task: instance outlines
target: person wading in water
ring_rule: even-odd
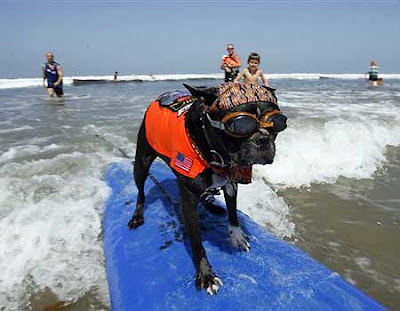
[[[235,49],[233,45],[234,44],[228,44],[227,48],[228,54],[229,55],[224,55],[222,58],[223,61],[220,67],[221,69],[225,71],[225,82],[231,82],[235,79],[239,72],[239,70],[242,64],[241,59],[239,55],[235,53]]]
[[[46,54],[47,62],[42,66],[43,76],[43,85],[47,90],[49,97],[53,97],[55,93],[58,97],[63,97],[63,82],[62,80],[63,76],[63,72],[62,68],[60,64],[54,61],[54,55],[51,51]],[[47,84],[46,82],[47,79]]]

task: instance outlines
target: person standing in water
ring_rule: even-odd
[[[370,68],[368,72],[365,74],[368,74],[368,80],[373,81],[378,81],[379,67],[377,65],[376,61],[372,60],[370,63]]]
[[[51,52],[47,52],[46,55],[47,62],[42,66],[43,74],[43,85],[47,90],[49,97],[53,97],[55,93],[58,97],[63,97],[63,72],[62,68],[60,64],[54,61],[54,54]]]
[[[117,81],[118,77],[118,73],[117,70],[114,74],[114,81]]]
[[[235,53],[235,49],[233,45],[234,44],[228,44],[227,48],[228,54],[229,55],[224,55],[222,58],[223,61],[220,67],[221,69],[225,71],[225,82],[232,82],[238,74],[240,68],[242,64],[241,59],[239,55]]]
[[[247,84],[258,85],[258,82],[259,78],[262,80],[265,86],[269,86],[269,84],[267,80],[262,72],[259,68],[260,60],[260,56],[256,53],[251,53],[248,58],[248,68],[244,69],[234,80],[234,82],[239,82],[241,78],[243,78],[245,83]]]

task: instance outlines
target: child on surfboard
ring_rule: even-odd
[[[251,53],[248,58],[248,68],[244,69],[234,80],[234,82],[239,82],[242,78],[244,79],[244,83],[247,84],[258,85],[258,81],[260,77],[265,86],[269,86],[268,80],[267,80],[262,72],[259,68],[260,60],[260,56],[256,53]]]

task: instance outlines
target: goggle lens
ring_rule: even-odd
[[[272,110],[267,112],[261,116],[259,120],[255,115],[245,112],[235,112],[226,116],[222,121],[226,133],[232,136],[239,137],[247,137],[257,132],[259,128],[267,128],[273,132],[278,133],[286,128],[286,117],[276,110]]]
[[[259,125],[258,126],[258,121],[252,117],[248,116],[245,116],[241,115],[243,116],[238,116],[229,120],[224,123],[226,131],[231,134],[235,136],[244,137],[249,136],[255,133],[258,129]]]

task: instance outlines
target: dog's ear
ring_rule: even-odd
[[[211,106],[215,101],[218,97],[218,95],[217,97],[218,91],[216,87],[207,87],[203,86],[193,87],[186,84],[183,84],[186,89],[195,97],[203,100],[206,105]]]

